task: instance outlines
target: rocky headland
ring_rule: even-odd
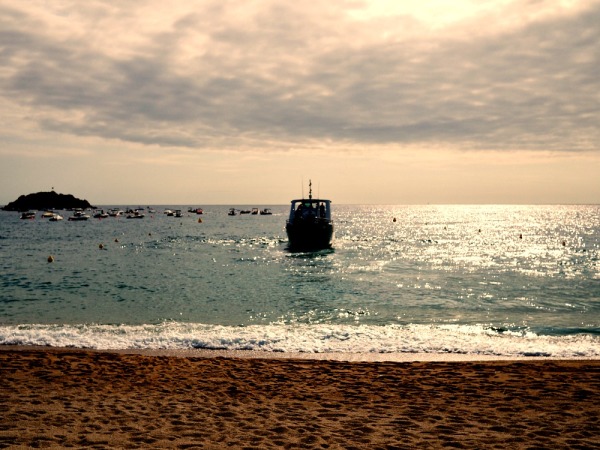
[[[79,199],[70,194],[60,194],[53,191],[48,192],[39,192],[26,195],[22,195],[16,200],[1,208],[6,211],[18,211],[20,212],[32,210],[44,210],[85,208],[94,208],[87,200]]]

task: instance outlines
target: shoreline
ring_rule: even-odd
[[[108,353],[189,358],[224,358],[247,359],[286,360],[305,360],[355,362],[375,363],[380,362],[470,362],[516,361],[600,361],[600,356],[594,357],[573,357],[569,358],[549,356],[511,356],[456,353],[419,353],[415,352],[393,353],[355,353],[339,352],[335,353],[281,352],[275,352],[251,350],[220,350],[198,349],[99,349],[72,347],[57,347],[49,346],[0,344],[0,351],[22,351],[33,350],[53,352],[75,352]]]

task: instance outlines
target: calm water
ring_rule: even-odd
[[[506,355],[547,355],[565,357],[600,357],[600,206],[334,206],[336,233],[333,250],[310,253],[288,253],[284,227],[288,206],[272,206],[273,216],[227,215],[228,206],[205,206],[203,216],[189,213],[182,218],[166,217],[163,205],[139,221],[122,218],[92,219],[86,222],[68,222],[65,210],[63,222],[50,222],[45,219],[20,220],[18,213],[0,212],[0,343],[107,348],[205,348],[316,352],[416,352]]]

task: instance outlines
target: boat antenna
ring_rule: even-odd
[[[304,191],[303,182],[303,178],[302,176],[301,186],[302,194],[302,198],[304,198]]]
[[[309,200],[312,200],[312,180],[309,180]]]

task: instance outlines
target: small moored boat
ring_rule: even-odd
[[[142,219],[146,216],[141,211],[137,210],[133,211],[135,212],[130,213],[125,217],[128,219]]]
[[[91,217],[82,211],[75,211],[73,215],[68,218],[69,221],[85,221],[89,219]]]
[[[35,219],[36,215],[36,213],[32,211],[26,211],[28,212],[23,212],[20,217],[20,219],[25,219],[30,220]]]
[[[103,219],[104,218],[108,218],[109,216],[110,215],[103,210],[98,210],[100,211],[96,211],[93,216],[95,218]]]

